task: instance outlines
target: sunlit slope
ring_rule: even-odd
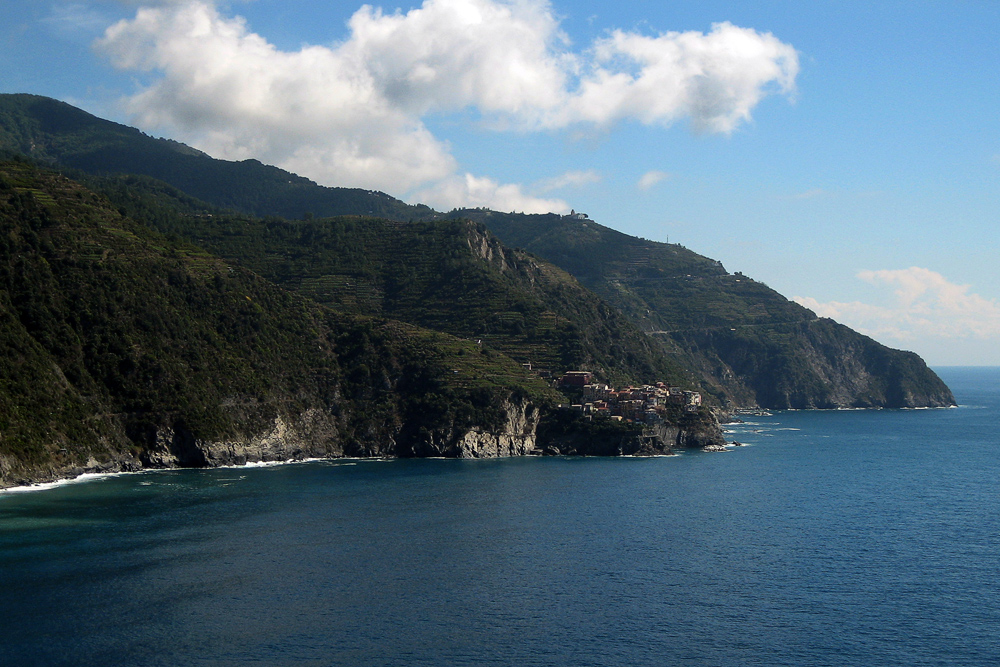
[[[522,360],[555,368],[592,365],[613,380],[636,380],[667,374],[687,384],[698,383],[724,405],[777,407],[892,407],[948,405],[954,401],[949,390],[915,355],[892,350],[847,328],[824,320],[749,277],[730,274],[717,262],[679,246],[638,239],[588,221],[553,215],[523,216],[480,210],[454,211],[445,216],[425,207],[408,206],[382,193],[323,187],[278,169],[254,162],[232,163],[212,159],[176,142],[152,139],[131,128],[103,121],[63,103],[33,96],[0,95],[0,148],[97,174],[122,173],[140,174],[101,185],[117,189],[116,205],[127,199],[161,229],[214,244],[217,251],[320,301],[353,312],[383,313],[465,337],[485,338]],[[563,269],[604,301],[561,300],[558,289],[533,290],[537,304],[526,308],[520,296],[500,297],[493,290],[504,282],[460,268],[462,251],[448,247],[436,226],[413,227],[423,231],[415,235],[385,221],[434,221],[446,217],[477,220],[508,247],[521,248]],[[367,219],[324,221],[312,226],[271,220],[265,233],[278,244],[273,252],[259,246],[260,232],[248,228],[229,239],[210,238],[216,233],[173,225],[178,211],[194,220],[225,207],[257,216],[281,216],[294,219],[357,215]],[[488,271],[503,273],[500,265],[545,267],[545,263],[504,249],[505,260]],[[292,248],[307,228],[317,235],[325,256]],[[656,343],[649,346],[603,313],[619,314]],[[548,267],[536,269],[553,277],[551,284],[571,284]],[[430,289],[421,275],[439,275],[442,279]],[[234,245],[243,233],[251,234],[245,249]],[[531,283],[531,270],[518,271]],[[419,261],[405,259],[419,249]],[[350,240],[342,249],[336,237]]]
[[[817,318],[813,312],[794,303],[762,283],[740,274],[729,274],[721,264],[676,244],[660,243],[632,237],[590,221],[555,215],[520,215],[470,210],[452,214],[481,221],[506,244],[523,248],[562,267],[625,314],[699,377],[722,400],[737,406],[756,405],[772,408],[902,407],[954,405],[950,390],[916,354],[891,349],[832,320]]]

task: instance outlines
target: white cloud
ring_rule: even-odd
[[[173,7],[140,9],[134,19],[120,22],[108,29],[99,45],[121,69],[161,71],[163,78],[127,102],[139,125],[148,128],[162,128],[212,154],[229,159],[254,157],[305,174],[327,184],[400,190],[450,175],[457,167],[446,146],[434,137],[415,117],[391,105],[379,91],[370,73],[343,53],[324,47],[306,47],[294,53],[283,52],[248,30],[242,18],[225,19],[212,7],[198,1]]]
[[[664,180],[669,179],[672,175],[666,172],[653,170],[645,173],[639,180],[637,184],[640,190],[648,190]]]
[[[541,181],[535,185],[535,189],[543,193],[568,188],[580,188],[595,183],[599,182],[603,179],[600,174],[593,170],[573,170],[555,177]]]
[[[749,118],[751,110],[770,91],[793,93],[798,67],[796,51],[773,36],[720,22],[709,33],[673,32],[650,36],[617,30],[584,51],[572,51],[547,0],[425,0],[419,8],[389,14],[365,4],[350,18],[346,40],[284,52],[250,29],[243,18],[223,15],[210,0],[145,2],[133,18],[110,26],[96,45],[121,70],[152,72],[154,82],[126,101],[138,126],[168,134],[218,156],[231,159],[256,158],[304,174],[324,184],[378,188],[399,195],[408,192],[494,192],[499,202],[518,199],[521,186],[471,187],[491,180],[461,175],[447,143],[432,134],[422,120],[426,115],[473,111],[490,129],[556,130],[574,126],[607,127],[626,119],[664,126],[686,117],[697,131],[729,133]]]
[[[564,201],[557,199],[542,199],[524,193],[518,184],[501,184],[491,179],[466,174],[462,176],[454,176],[441,180],[432,187],[417,193],[415,199],[436,208],[446,210],[453,208],[472,208],[485,207],[504,212],[542,213],[566,213],[570,211],[569,205]]]
[[[902,270],[860,271],[858,278],[879,287],[892,289],[889,305],[875,305],[858,302],[830,302],[822,303],[811,297],[793,297],[794,301],[814,311],[820,316],[833,318],[877,338],[889,338],[905,342],[920,338],[988,340],[1000,338],[1000,303],[971,292],[971,286],[951,283],[942,275],[926,268],[913,267]]]
[[[647,124],[668,124],[689,116],[695,131],[730,133],[742,122],[750,119],[752,108],[772,89],[789,94],[794,92],[799,65],[796,50],[772,36],[723,22],[713,25],[711,32],[668,32],[655,37],[620,31],[594,44],[592,68],[581,79],[579,90],[573,93],[553,124],[582,121],[604,125],[625,119],[635,119]]]

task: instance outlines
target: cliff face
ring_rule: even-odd
[[[828,318],[769,326],[765,333],[753,326],[672,333],[672,338],[683,347],[696,351],[708,383],[733,385],[735,394],[745,396],[743,404],[774,409],[799,409],[945,407],[956,404],[951,391],[915,353],[891,349]]]
[[[806,408],[875,407],[931,407],[955,405],[949,388],[914,353],[894,350],[833,321],[817,318],[815,314],[747,276],[728,273],[720,263],[675,244],[659,243],[631,237],[598,224],[554,215],[521,215],[471,210],[452,213],[482,222],[506,244],[522,247],[558,265],[623,313],[660,344],[665,352],[691,370],[704,391],[725,407]]]
[[[358,439],[342,439],[339,424],[327,411],[310,409],[292,417],[278,416],[258,431],[221,439],[198,437],[180,419],[134,430],[128,436],[112,433],[132,446],[71,462],[52,459],[31,464],[0,455],[0,488],[76,477],[86,473],[134,472],[140,470],[244,465],[248,463],[298,461],[315,458],[426,457],[465,458],[491,458],[537,454],[589,456],[651,456],[668,454],[677,448],[702,448],[725,443],[720,426],[709,411],[690,417],[680,424],[667,423],[648,428],[632,425],[588,424],[573,417],[553,429],[552,421],[560,421],[558,413],[550,414],[546,425],[542,412],[531,401],[512,395],[498,403],[499,420],[490,425],[457,426],[453,421],[431,429],[409,422],[391,419],[392,425],[374,424]]]
[[[229,465],[241,465],[251,462],[283,461],[344,456],[335,421],[327,413],[312,408],[289,420],[279,416],[265,430],[240,439],[210,440],[197,437],[181,423],[149,429],[142,437],[146,446],[140,457],[142,465],[147,468],[210,467]]]
[[[537,442],[539,452],[552,455],[611,456],[648,456],[669,454],[676,448],[701,448],[723,445],[725,441],[719,422],[711,411],[702,408],[698,413],[682,415],[675,423],[667,422],[651,426],[599,419],[588,422],[580,419],[571,411],[561,410],[551,414],[540,424]]]
[[[15,162],[0,167],[0,486],[71,476],[84,472],[132,470],[144,467],[211,466],[261,461],[341,456],[489,456],[523,453],[532,447],[538,404],[549,400],[550,388],[509,358],[457,338],[392,321],[340,314],[296,296],[192,246],[174,243],[122,216],[102,198],[66,179]]]
[[[488,424],[478,424],[464,427],[453,424],[446,424],[434,429],[402,427],[394,439],[395,444],[393,455],[404,457],[488,458],[526,455],[534,449],[540,414],[536,406],[522,399],[511,397],[497,404]]]
[[[132,435],[132,448],[69,463],[52,459],[31,464],[0,455],[0,488],[74,477],[86,473],[102,473],[174,468],[230,466],[258,462],[283,462],[315,458],[364,457],[408,457],[489,458],[526,455],[534,450],[539,411],[532,402],[512,396],[501,402],[502,422],[493,427],[482,425],[459,427],[450,422],[430,431],[402,422],[392,429],[372,428],[372,441],[346,441],[339,435],[337,422],[328,412],[312,409],[290,418],[278,417],[258,432],[222,439],[198,437],[182,421],[147,427]]]
[[[337,422],[321,410],[309,410],[290,421],[279,417],[265,430],[241,439],[211,440],[197,438],[180,423],[153,429],[144,436],[148,445],[141,457],[141,466],[151,468],[210,467],[258,462],[300,460],[311,458],[364,457],[413,457],[488,458],[525,455],[534,449],[539,412],[534,404],[527,400],[511,396],[500,402],[502,421],[492,427],[479,424],[462,427],[450,422],[429,430],[410,423],[397,421],[391,428],[374,428],[371,434],[375,436],[371,441],[345,441],[339,436]]]

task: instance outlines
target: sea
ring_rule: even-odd
[[[729,425],[727,438],[746,444],[716,453],[693,451],[660,458],[518,458],[494,460],[339,460],[225,469],[160,471],[89,478],[41,489],[0,493],[0,666],[57,666],[415,665],[666,666],[998,665],[1000,653],[1000,368],[936,368],[962,405],[951,409],[856,411],[788,411],[744,416],[745,423]]]

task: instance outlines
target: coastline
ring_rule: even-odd
[[[324,458],[293,459],[277,461],[249,461],[243,464],[230,464],[197,468],[163,467],[152,467],[135,470],[129,470],[98,472],[85,472],[75,476],[17,486],[0,487],[0,499],[5,495],[10,495],[43,491],[75,484],[91,482],[113,477],[182,470],[214,470],[273,467],[296,464],[326,461],[349,461],[380,460],[375,457],[368,459],[353,457],[344,457],[340,458],[328,457]]]
[[[184,470],[214,470],[276,467],[299,464],[322,462],[342,462],[346,465],[355,465],[359,462],[383,462],[404,460],[400,457],[312,457],[314,458],[279,460],[251,461],[241,464],[229,464],[199,467],[151,467],[132,470],[85,472],[73,476],[13,486],[0,487],[0,498],[28,493],[44,491],[71,485],[94,482],[109,478],[124,476],[150,474],[162,472]],[[680,451],[664,454],[638,455],[629,454],[612,457],[602,457],[596,456],[587,458],[633,458],[637,459],[656,458],[672,458],[680,456]],[[541,457],[529,454],[518,456],[488,457],[492,459],[523,459],[550,458],[551,454]],[[485,460],[438,456],[436,457],[419,457],[429,460],[462,461]],[[557,455],[561,458],[587,457],[584,455]],[[726,443],[726,450],[738,445]]]

